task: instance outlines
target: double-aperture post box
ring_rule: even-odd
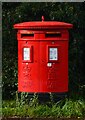
[[[43,93],[50,92],[55,92],[60,93],[67,92],[68,90],[68,50],[69,34],[68,29],[72,28],[72,24],[62,22],[52,21],[44,21],[44,19],[42,16],[42,21],[30,22],[25,22],[17,24],[15,24],[13,28],[18,29],[17,35],[18,43],[18,91],[23,92],[39,92]]]

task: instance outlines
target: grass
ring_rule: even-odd
[[[2,104],[3,108],[2,109],[3,117],[50,117],[63,118],[61,117],[69,118],[73,117],[74,118],[81,118],[85,117],[85,101],[82,99],[72,99],[68,98],[68,99],[66,98],[62,100],[61,101],[56,103],[50,102],[46,104],[39,104],[38,101],[36,94],[35,93],[33,100],[32,98],[28,104],[24,99],[23,95],[20,95],[23,97],[20,99],[19,100],[18,96],[16,96],[16,100],[12,101],[3,101],[3,106]]]

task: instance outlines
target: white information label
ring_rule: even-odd
[[[49,48],[49,60],[58,60],[58,48]]]
[[[23,56],[24,60],[30,60],[30,48],[23,48]]]

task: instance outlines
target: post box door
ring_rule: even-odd
[[[40,62],[39,53],[40,55],[39,50],[40,52],[39,42],[36,42],[30,41],[30,43],[25,41],[19,41],[18,48],[18,60],[19,58],[18,63],[18,89],[19,91],[30,92],[35,92],[35,91],[39,92],[40,90],[40,79],[39,81],[40,75],[39,73],[40,69],[40,64],[39,60]]]
[[[68,90],[68,43],[67,41],[61,42],[63,41],[54,41],[54,45],[52,41],[46,42],[42,42],[44,41],[40,42],[40,80],[41,84],[40,82],[40,87],[42,91],[51,92],[63,92]]]

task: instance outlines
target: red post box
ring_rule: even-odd
[[[30,22],[25,22],[17,24],[15,24],[13,28],[18,29],[17,35],[18,43],[18,91],[23,92],[39,92],[43,93],[54,92],[58,93],[67,92],[68,90],[68,50],[69,34],[68,29],[72,28],[72,24],[62,22],[52,21],[44,21],[44,18],[42,18],[42,21]]]

